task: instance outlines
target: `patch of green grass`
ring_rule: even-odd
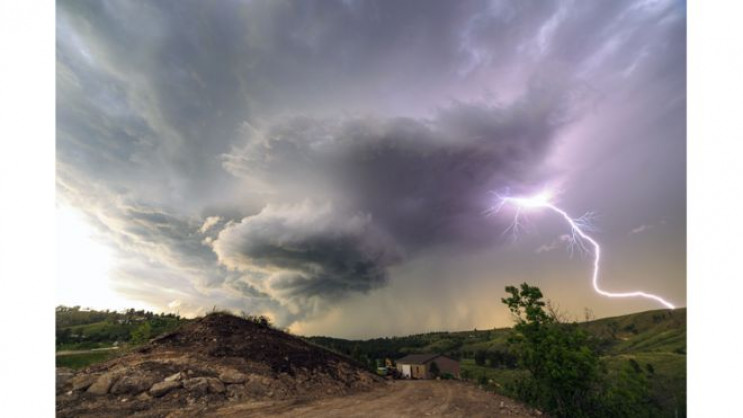
[[[618,353],[633,352],[673,352],[678,349],[684,349],[686,346],[686,329],[670,329],[665,331],[643,333],[618,344],[613,351]]]
[[[674,353],[648,352],[625,354],[604,357],[603,359],[610,370],[618,370],[621,364],[633,358],[642,368],[647,370],[647,364],[651,365],[654,372],[649,376],[652,396],[663,411],[665,416],[686,416],[686,356]]]
[[[116,356],[118,353],[111,351],[99,351],[95,352],[85,353],[80,354],[60,355],[56,356],[56,367],[66,367],[74,369],[81,369],[90,365],[103,362]]]
[[[506,386],[513,383],[519,378],[525,377],[528,373],[524,370],[514,369],[505,369],[482,366],[475,364],[474,359],[462,359],[460,362],[461,371],[468,375],[470,380],[477,382],[484,376],[488,381],[492,381],[496,391],[503,393]]]
[[[107,342],[100,342],[84,341],[86,342],[60,344],[55,347],[57,352],[61,351],[88,350],[102,348],[106,348],[111,346],[111,344]]]

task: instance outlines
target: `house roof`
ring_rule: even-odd
[[[438,357],[443,356],[440,354],[411,354],[400,359],[396,360],[396,363],[401,364],[425,364]]]

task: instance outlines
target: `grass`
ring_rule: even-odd
[[[56,367],[66,367],[77,370],[77,369],[81,369],[90,365],[102,362],[110,359],[116,356],[119,353],[112,351],[96,351],[98,352],[83,353],[79,354],[61,355],[56,355]]]
[[[614,351],[619,353],[634,352],[673,352],[678,349],[682,349],[686,347],[686,331],[682,329],[670,329],[657,332],[648,332],[642,333],[634,337],[620,343],[615,347]]]
[[[645,368],[647,364],[651,364],[654,371],[650,378],[652,398],[656,401],[667,416],[686,416],[686,356],[674,353],[660,352],[643,352],[645,353],[622,354],[603,358],[609,369],[617,369],[631,358],[637,361],[641,367]]]
[[[474,359],[466,359],[460,360],[461,371],[469,375],[469,379],[478,382],[481,377],[485,377],[489,382],[492,381],[492,384],[496,390],[501,393],[505,393],[503,389],[507,385],[515,382],[518,378],[526,376],[527,372],[523,370],[513,369],[504,369],[482,366],[475,364]]]

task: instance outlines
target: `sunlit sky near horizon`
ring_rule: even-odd
[[[511,216],[486,216],[495,193],[533,194],[546,188],[561,191],[553,199],[573,216],[596,212],[594,236],[604,249],[602,287],[615,292],[642,290],[661,295],[679,307],[686,305],[686,4],[676,1],[577,2],[557,1],[368,2],[364,1],[107,2],[57,1],[56,32],[58,303],[113,309],[136,307],[195,315],[217,308],[270,315],[277,324],[300,334],[366,337],[510,325],[508,311],[500,302],[505,286],[528,281],[576,318],[588,308],[598,317],[662,308],[651,300],[610,300],[593,292],[590,282],[590,256],[570,256],[565,245],[566,225],[552,213],[531,212],[528,228],[515,242],[506,232]]]

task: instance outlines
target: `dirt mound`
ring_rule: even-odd
[[[248,320],[225,314],[212,314],[185,325],[175,332],[157,338],[130,354],[91,367],[74,374],[67,370],[57,370],[57,416],[62,417],[109,416],[173,417],[178,416],[201,416],[213,409],[234,402],[297,399],[315,399],[369,389],[382,380],[351,360],[306,342],[301,339],[271,328],[261,321]]]

